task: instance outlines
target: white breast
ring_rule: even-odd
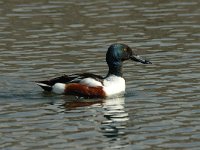
[[[105,79],[104,78],[103,84],[104,84],[103,88],[106,93],[106,97],[107,95],[108,97],[114,95],[121,94],[125,92],[125,82],[124,78],[113,75],[111,76],[110,76]]]

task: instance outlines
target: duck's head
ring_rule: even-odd
[[[114,74],[118,76],[122,76],[122,65],[123,61],[128,60],[130,60],[138,62],[145,64],[151,64],[151,62],[142,58],[135,53],[130,47],[124,44],[123,44],[115,43],[117,44],[112,44],[108,49],[107,53],[106,54],[106,61],[109,67],[109,74]]]

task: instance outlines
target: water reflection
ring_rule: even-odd
[[[102,104],[103,102],[103,100],[89,100],[91,99],[85,100],[81,100],[76,97],[72,96],[69,97],[71,98],[67,98],[71,100],[67,100],[63,105],[64,107],[68,112],[69,110],[78,109],[80,107],[84,107],[91,106],[97,104]]]
[[[124,106],[125,103],[124,100],[126,98],[122,97],[120,98],[108,99],[103,103],[104,113],[104,118],[107,120],[102,121],[101,126],[101,130],[104,135],[104,136],[115,139],[120,135],[126,134],[122,131],[126,128],[126,121],[130,120],[129,119],[128,113],[125,111]]]
[[[109,137],[107,138],[112,138],[112,140],[115,140],[119,135],[123,135],[125,134],[123,130],[124,129],[126,128],[126,123],[129,119],[128,113],[126,112],[124,107],[125,103],[125,99],[124,97],[120,97],[102,100],[79,100],[74,97],[72,97],[71,97],[69,102],[69,100],[63,104],[64,107],[67,111],[75,109],[79,109],[81,107],[92,107],[93,109],[100,106],[102,109],[102,113],[99,114],[103,116],[104,119],[102,120],[100,119],[103,117],[98,117],[100,120],[97,122],[100,122],[100,129],[104,136]]]

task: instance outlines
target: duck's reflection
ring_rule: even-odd
[[[66,108],[64,109],[71,110],[76,109],[80,107],[93,106],[91,105],[100,104],[100,106],[103,102],[104,101],[100,99],[98,100],[92,100],[88,99],[87,101],[87,99],[81,100],[82,99],[78,99],[75,97],[70,97],[70,100],[67,101],[62,105]]]
[[[106,137],[116,137],[124,134],[123,129],[126,128],[126,121],[130,119],[129,118],[127,111],[126,113],[124,107],[125,102],[124,101],[124,97],[120,97],[122,98],[117,98],[109,99],[105,100],[103,104],[104,112],[104,118],[105,116],[106,120],[102,121],[101,128],[101,130]]]
[[[102,132],[104,136],[111,138],[114,138],[119,136],[125,134],[123,129],[127,128],[126,127],[126,121],[129,120],[129,117],[127,112],[126,112],[124,107],[125,103],[125,98],[123,97],[118,97],[116,98],[100,100],[82,100],[78,100],[69,102],[69,101],[64,104],[65,109],[69,110],[76,109],[80,107],[92,106],[93,109],[95,109],[97,105],[102,107],[103,109],[102,113],[99,113],[102,115],[103,113],[104,118],[102,121],[102,117],[99,117],[99,122],[101,122],[100,127],[100,132]]]

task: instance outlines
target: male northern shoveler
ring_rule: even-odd
[[[107,52],[106,55],[106,61],[108,65],[109,68],[108,73],[106,77],[103,77],[89,73],[66,75],[65,75],[55,78],[49,80],[41,81],[37,81],[36,84],[43,88],[46,91],[51,91],[55,93],[61,94],[72,95],[83,97],[94,98],[103,98],[111,96],[118,94],[121,94],[125,92],[125,81],[123,77],[122,76],[122,66],[124,61],[127,60],[131,60],[145,64],[151,64],[151,62],[141,58],[141,57],[136,54],[133,51],[130,47],[124,44],[120,44],[116,43],[118,44],[113,44],[109,47]]]

